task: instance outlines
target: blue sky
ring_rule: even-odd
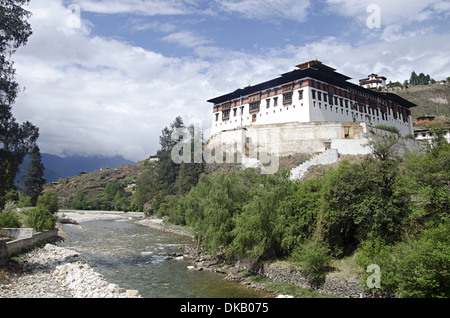
[[[428,73],[438,81],[450,76],[450,1],[434,0],[411,1],[405,0],[211,0],[32,0],[28,8],[33,14],[30,19],[34,32],[27,46],[18,50],[15,56],[18,82],[26,89],[18,98],[14,112],[18,121],[30,120],[40,128],[41,136],[39,142],[42,152],[57,154],[84,154],[121,155],[133,160],[144,159],[158,150],[160,132],[179,114],[188,123],[200,123],[208,136],[212,108],[206,100],[248,85],[268,80],[293,69],[298,64],[316,58],[353,78],[354,83],[374,72],[394,81],[408,79],[412,71]],[[368,9],[371,4],[379,8],[380,28],[373,28],[367,23],[375,12]]]

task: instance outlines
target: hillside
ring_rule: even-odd
[[[105,168],[91,172],[83,173],[73,177],[68,177],[64,179],[60,179],[57,183],[49,184],[45,187],[45,191],[56,191],[58,194],[60,208],[70,208],[73,201],[74,201],[79,190],[82,190],[86,197],[92,197],[105,191],[105,185],[114,183],[115,181],[124,182],[133,182],[145,169],[144,163],[139,163],[135,165],[123,165],[114,169]]]
[[[412,109],[412,115],[414,119],[421,116],[434,116],[439,117],[443,120],[447,120],[450,116],[450,85],[448,84],[442,85],[438,83],[433,85],[429,85],[411,86],[405,89],[397,89],[392,92],[418,105]]]
[[[69,156],[64,158],[54,155],[44,153],[42,156],[42,161],[46,169],[46,173],[55,172],[62,178],[74,176],[84,171],[91,172],[99,169],[108,167],[112,169],[116,168],[122,165],[128,165],[136,163],[119,156],[108,157],[100,156]],[[58,179],[47,179],[47,182],[52,182]]]
[[[76,156],[60,157],[52,154],[42,153],[42,162],[45,166],[44,177],[47,183],[51,183],[64,178],[78,175],[81,172],[90,172],[108,167],[112,169],[116,168],[122,165],[131,165],[136,163],[119,156],[108,157],[100,156]],[[27,173],[30,161],[28,154],[24,159],[23,163],[21,164],[19,172],[16,178],[16,183],[19,189],[21,189],[23,185],[23,181],[22,176]]]

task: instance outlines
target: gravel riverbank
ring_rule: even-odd
[[[137,290],[126,290],[117,285],[108,283],[102,275],[96,272],[80,254],[75,251],[52,244],[48,244],[41,248],[38,248],[22,256],[14,268],[4,271],[0,270],[0,298],[141,298]],[[133,219],[139,224],[152,228],[180,235],[188,236],[193,238],[193,234],[180,227],[164,224],[161,219],[144,218],[142,213],[105,212],[97,211],[60,211],[59,216],[67,226],[82,226],[83,222],[108,219]],[[189,266],[189,270],[202,270],[213,271],[227,274],[226,279],[242,283],[250,288],[265,290],[264,286],[252,282],[237,274],[241,270],[238,266],[226,265],[215,257],[199,253],[197,247],[193,244],[188,246],[178,254],[167,257],[181,257],[190,259],[193,265]],[[65,235],[60,226],[60,235],[63,239]]]
[[[0,269],[0,298],[141,298],[137,290],[127,290],[115,284],[109,284],[102,275],[96,272],[80,254],[75,251],[52,244],[47,244],[28,253],[24,254],[16,264],[11,265],[6,269]],[[120,212],[106,212],[61,211],[58,216],[74,223],[79,223],[96,220],[107,219],[121,219],[138,218],[143,214],[131,214]],[[60,236],[64,237],[65,233],[60,230]]]
[[[24,255],[24,256],[13,270],[2,279],[9,282],[0,283],[0,298],[140,298],[139,293],[134,290],[126,290],[114,284],[109,284],[102,275],[98,273],[75,251],[56,246],[57,245],[48,244],[41,248],[36,249]]]

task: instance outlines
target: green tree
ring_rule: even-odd
[[[38,232],[45,230],[49,230],[54,228],[56,222],[56,218],[46,207],[42,205],[38,205],[38,206],[34,208],[29,212],[27,216],[26,221],[27,226],[34,228]]]
[[[24,195],[31,197],[31,203],[34,207],[36,205],[38,198],[41,194],[46,181],[43,177],[45,168],[41,160],[41,154],[38,146],[35,146],[32,151],[30,155],[30,162],[28,171],[26,175],[24,175]]]
[[[85,210],[87,207],[85,194],[84,193],[81,189],[77,191],[77,192],[75,200],[72,203],[72,208],[76,210]]]
[[[450,145],[443,144],[440,146],[436,145],[429,148],[426,153],[410,153],[406,155],[405,161],[404,165],[399,173],[401,177],[401,187],[408,191],[414,199],[411,206],[413,210],[410,223],[411,231],[416,231],[422,229],[428,221],[437,224],[442,223],[445,219],[449,218],[450,212],[450,192],[448,182],[450,179]]]
[[[356,257],[356,262],[363,270],[366,280],[368,275],[365,270],[369,264],[377,264],[381,269],[381,290],[390,295],[400,297],[428,298],[433,297],[448,298],[450,295],[450,278],[449,274],[450,270],[450,223],[447,221],[435,227],[427,229],[417,235],[417,236],[394,245],[387,245],[380,239],[373,239],[365,241],[361,246]]]
[[[158,160],[158,181],[161,189],[164,195],[172,195],[176,193],[175,183],[179,172],[179,164],[175,163],[172,159],[172,150],[179,140],[172,140],[172,135],[176,129],[185,127],[182,118],[178,116],[170,126],[163,129],[162,134],[160,137],[160,141],[161,149],[157,152]]]
[[[16,203],[12,201],[10,201],[5,204],[4,210],[0,210],[0,228],[20,228],[21,226],[21,222],[19,217],[17,213],[17,207],[18,207]]]
[[[415,72],[414,70],[411,74],[410,79],[409,81],[410,85],[417,85],[418,83],[418,77],[416,73]]]
[[[5,195],[11,190],[15,189],[14,180],[24,157],[34,146],[39,134],[37,128],[29,122],[18,124],[12,114],[12,106],[15,101],[19,90],[19,86],[15,79],[15,71],[11,57],[15,52],[17,48],[26,44],[30,35],[32,34],[31,27],[27,20],[31,14],[21,7],[28,4],[29,0],[2,0],[0,8],[0,207],[3,207],[5,203]]]
[[[265,259],[271,259],[284,256],[282,245],[284,229],[287,224],[284,221],[284,216],[282,212],[279,208],[290,193],[291,189],[289,180],[284,172],[279,174],[263,176],[257,179],[259,182],[254,184],[248,192],[247,199],[243,207],[242,213],[236,214],[235,227],[233,231],[234,238],[231,252],[235,251],[241,255],[249,256],[256,260]]]
[[[43,195],[39,196],[39,197],[37,201],[37,206],[42,206],[46,208],[51,214],[53,214],[57,213],[59,209],[58,200],[58,196],[57,192],[45,192]]]
[[[324,210],[320,222],[323,234],[332,247],[342,248],[345,253],[353,252],[361,242],[370,237],[382,237],[388,243],[395,243],[403,236],[404,224],[411,212],[411,197],[406,188],[402,187],[399,181],[399,171],[403,162],[398,153],[398,143],[396,138],[383,138],[372,142],[372,154],[365,159],[361,164],[342,163],[336,170],[331,170],[327,177],[326,189],[324,193]]]
[[[156,196],[160,189],[158,185],[157,172],[157,168],[153,164],[147,168],[144,172],[139,175],[136,181],[136,185],[137,187],[135,195],[135,199],[139,210],[141,211],[148,212],[144,210],[144,206],[148,203],[154,202]]]

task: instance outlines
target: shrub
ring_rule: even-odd
[[[49,230],[54,228],[56,221],[56,217],[51,213],[42,205],[32,209],[29,213],[26,220],[26,225],[34,229],[38,232],[45,230]]]
[[[292,256],[293,260],[297,262],[301,265],[301,269],[303,273],[309,274],[312,279],[320,279],[324,277],[326,271],[329,266],[332,259],[329,246],[325,243],[322,242],[315,239],[311,239],[295,249]]]
[[[448,298],[450,293],[450,221],[435,228],[425,230],[418,238],[399,243],[394,246],[390,245],[384,245],[382,241],[378,240],[372,240],[364,242],[361,246],[356,257],[357,264],[364,269],[371,264],[377,264],[381,270],[381,290],[390,294],[402,297],[415,297],[419,298],[442,297]]]
[[[8,201],[5,205],[5,206],[1,212],[0,210],[0,213],[16,213],[17,211],[18,206],[17,205],[14,201]]]
[[[42,206],[46,208],[49,212],[53,214],[57,212],[58,212],[59,208],[58,203],[58,196],[56,192],[46,192],[45,194],[39,197],[37,202],[37,206]]]
[[[0,228],[20,228],[21,226],[20,218],[19,217],[16,213],[12,212],[6,212],[4,213],[0,213]]]

